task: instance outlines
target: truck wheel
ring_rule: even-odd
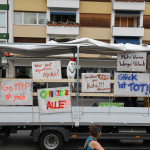
[[[5,127],[1,129],[0,132],[0,138],[1,140],[5,140],[9,138],[10,134],[10,129],[9,128],[5,128]]]
[[[54,131],[48,131],[44,133],[40,136],[39,143],[39,144],[42,150],[61,150],[63,147],[63,138],[58,132]]]

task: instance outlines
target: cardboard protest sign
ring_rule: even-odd
[[[130,53],[118,54],[117,57],[117,71],[128,71],[145,72],[146,70],[146,58],[147,54],[143,52],[139,53]]]
[[[110,73],[82,73],[82,92],[110,92]]]
[[[51,113],[62,112],[66,112],[71,111],[70,93],[70,88],[68,87],[60,87],[56,88],[52,88],[40,89],[38,91],[38,101],[39,105],[40,113]]]
[[[148,96],[149,92],[149,74],[143,73],[115,73],[114,84],[114,95],[117,96]]]
[[[0,92],[1,96],[0,101],[0,105],[32,105],[33,97],[32,93],[33,89],[33,85],[32,80],[28,79],[29,80],[23,79],[18,79],[16,80],[2,80],[1,85],[1,90]]]
[[[40,62],[32,62],[32,67],[33,79],[61,79],[61,62],[59,61],[42,61]]]

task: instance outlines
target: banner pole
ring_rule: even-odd
[[[72,87],[70,83],[69,87],[70,85],[70,101],[71,105],[70,103],[71,107],[71,113],[72,125],[72,129],[73,127],[73,118],[72,105],[72,99],[71,95],[72,91]]]
[[[32,78],[32,122],[34,122],[34,118],[33,109],[34,102],[33,101],[34,101],[33,92],[33,80]]]
[[[41,124],[40,111],[39,104],[39,100],[38,103],[38,109],[39,117],[40,129],[40,134],[42,130]]]

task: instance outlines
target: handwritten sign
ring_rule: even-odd
[[[32,69],[33,75],[33,79],[61,79],[61,65],[60,61],[44,61],[40,62],[32,62]]]
[[[117,71],[132,71],[145,72],[146,70],[146,58],[147,54],[145,53],[126,53],[122,54],[118,54],[117,57]]]
[[[39,89],[38,92],[38,101],[39,103],[40,113],[51,113],[62,112],[66,112],[71,111],[70,93],[70,88],[68,87],[58,87],[60,88],[55,88]]]
[[[82,92],[110,92],[110,73],[82,73]]]
[[[1,85],[1,92],[0,90],[1,96],[0,101],[0,105],[32,105],[33,98],[32,93],[33,89],[33,85],[32,80],[28,79],[30,80],[22,79],[18,79],[16,80],[2,80]]]
[[[114,84],[114,95],[117,96],[148,96],[149,92],[149,74],[143,73],[115,73]]]

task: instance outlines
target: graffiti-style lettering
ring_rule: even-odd
[[[131,88],[130,89],[131,92],[134,91],[137,92],[135,91],[145,92],[145,96],[146,95],[148,94],[149,86],[148,84],[141,84],[131,83],[127,85]]]
[[[2,90],[5,91],[13,91],[13,88],[11,87],[5,87],[6,83],[5,82],[2,86]]]
[[[47,104],[47,110],[50,109],[60,109],[64,108],[65,104],[65,101],[61,100],[57,102],[55,101],[56,102],[52,102],[48,101]]]
[[[135,81],[133,80],[137,81],[137,75],[135,74],[129,74],[131,75],[125,74],[119,74],[118,76],[118,80],[128,80]]]
[[[61,96],[65,96],[69,95],[69,90],[64,90],[66,89],[62,90],[55,90],[57,91],[53,90],[55,91],[43,90],[40,92],[40,97],[44,99],[46,99],[48,97],[53,97],[57,96],[55,97]]]
[[[124,88],[125,89],[127,84],[124,82],[122,83],[118,82],[118,87],[120,88]]]
[[[69,91],[67,90],[65,90],[65,95],[69,95]]]
[[[41,98],[45,99],[47,96],[45,89],[44,91],[43,89],[40,93]]]

